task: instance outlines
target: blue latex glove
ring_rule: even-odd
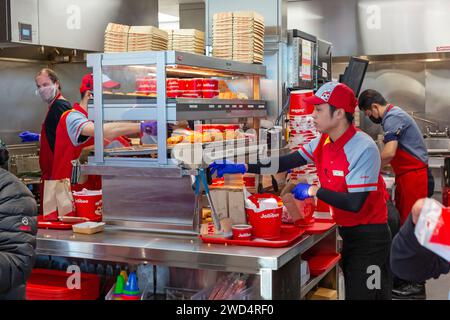
[[[301,200],[302,201],[308,198],[312,198],[311,197],[308,193],[308,191],[312,185],[304,183],[299,183],[292,191],[292,193],[297,200]]]
[[[157,136],[157,121],[147,121],[141,123],[141,132],[153,136]]]
[[[40,139],[40,134],[34,133],[27,131],[25,131],[20,134],[19,135],[22,141],[22,143],[31,142],[38,142]]]
[[[211,172],[210,170],[211,175],[212,175],[216,172],[217,172],[217,176],[218,178],[222,178],[225,174],[245,174],[247,170],[246,171],[246,166],[243,164],[236,164],[232,162],[227,160],[223,161],[222,160],[220,161],[216,161],[210,165]]]

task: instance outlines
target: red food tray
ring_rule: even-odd
[[[304,228],[306,234],[319,234],[323,233],[327,231],[336,225],[336,223],[334,222],[326,222],[316,221],[313,225],[305,227]]]
[[[238,245],[242,246],[263,247],[279,248],[288,246],[301,237],[304,233],[304,229],[296,227],[292,225],[281,225],[281,234],[279,238],[272,240],[257,239],[257,238],[250,240],[238,240],[218,238],[212,238],[204,237],[200,236],[200,239],[205,243],[217,244]]]
[[[318,255],[313,257],[308,260],[308,265],[310,270],[310,274],[313,276],[318,276],[325,272],[325,271],[340,260],[341,256],[338,252],[334,254],[322,255]]]
[[[43,215],[39,215],[38,218],[38,228],[43,229],[48,229],[67,230],[71,230],[73,224],[79,223],[80,222],[75,222],[71,223],[58,221],[45,221],[42,216]]]
[[[95,300],[99,297],[100,291],[100,279],[97,275],[82,273],[81,278],[80,289],[69,289],[67,285],[68,276],[72,276],[64,271],[41,269],[33,269],[26,286],[26,296],[27,300]]]

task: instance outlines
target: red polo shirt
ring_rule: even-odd
[[[381,159],[378,148],[373,140],[367,134],[356,130],[353,125],[335,142],[331,141],[328,135],[324,134],[302,147],[299,151],[303,158],[316,165],[320,183],[322,188],[341,193],[370,192],[360,212],[356,213],[335,208],[330,205],[331,213],[336,223],[342,226],[353,226],[371,224],[383,224],[387,223],[386,191],[384,181],[380,175]]]

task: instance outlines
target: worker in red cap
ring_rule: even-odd
[[[79,158],[84,148],[91,147],[94,143],[94,123],[87,118],[88,114],[87,111],[88,101],[92,98],[93,82],[92,74],[87,74],[82,80],[80,88],[81,99],[80,103],[75,103],[73,109],[66,112],[62,115],[56,131],[56,138],[54,156],[55,159],[51,176],[53,180],[67,179],[71,177],[72,169],[72,161]],[[151,135],[156,135],[156,121],[150,121],[139,123],[108,123],[104,124],[104,129],[105,145],[110,144],[115,138],[127,135],[137,134],[145,132]],[[72,186],[74,191],[87,187],[91,189],[99,187],[98,179],[94,179],[86,184]],[[120,84],[112,81],[104,76],[104,81],[103,86],[106,88],[119,88]],[[126,140],[122,138],[119,142],[123,145],[127,144]]]
[[[345,280],[345,297],[350,300],[357,299],[371,300],[380,299],[391,299],[392,282],[388,261],[391,242],[391,236],[387,221],[386,188],[380,173],[381,158],[376,143],[366,134],[357,130],[353,124],[353,115],[358,102],[354,93],[346,84],[331,82],[323,85],[314,96],[305,99],[305,103],[316,106],[312,116],[317,128],[322,134],[308,144],[303,146],[297,151],[285,156],[249,164],[235,164],[229,161],[214,162],[211,166],[211,173],[220,176],[236,173],[272,174],[285,171],[312,163],[316,165],[321,187],[304,183],[298,184],[292,192],[296,199],[303,200],[312,197],[316,197],[329,205],[333,218],[339,226],[339,231],[343,240],[342,255],[342,264]]]

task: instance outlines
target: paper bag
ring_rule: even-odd
[[[241,191],[229,191],[228,196],[228,200],[229,216],[232,221],[234,225],[243,224],[247,224],[244,201],[244,193]]]
[[[227,218],[228,216],[228,194],[227,196],[228,191],[226,190],[211,190],[210,193],[213,204],[216,212],[220,219]]]
[[[61,180],[44,180],[44,191],[43,212],[43,216],[44,220],[49,221],[58,221],[60,216],[75,216],[73,197],[71,191],[71,187],[69,179],[65,179]]]
[[[41,204],[43,209],[43,216],[44,220],[49,221],[57,221],[58,217],[56,197],[56,188],[57,180],[46,180],[42,182],[44,183],[43,193],[44,191],[43,198],[43,203]]]
[[[415,235],[419,243],[425,247],[450,262],[450,209],[443,207],[438,201],[431,199],[426,199],[415,228]]]
[[[62,180],[58,180],[56,184],[56,199],[58,211],[58,217],[69,216],[76,216],[75,212],[73,196],[72,194],[70,180],[68,179],[64,179]]]
[[[282,198],[284,206],[285,206],[288,213],[292,219],[294,223],[299,220],[304,218],[300,207],[297,200],[295,198],[291,192],[295,188],[296,184],[288,183],[284,188],[281,193],[280,197]]]

